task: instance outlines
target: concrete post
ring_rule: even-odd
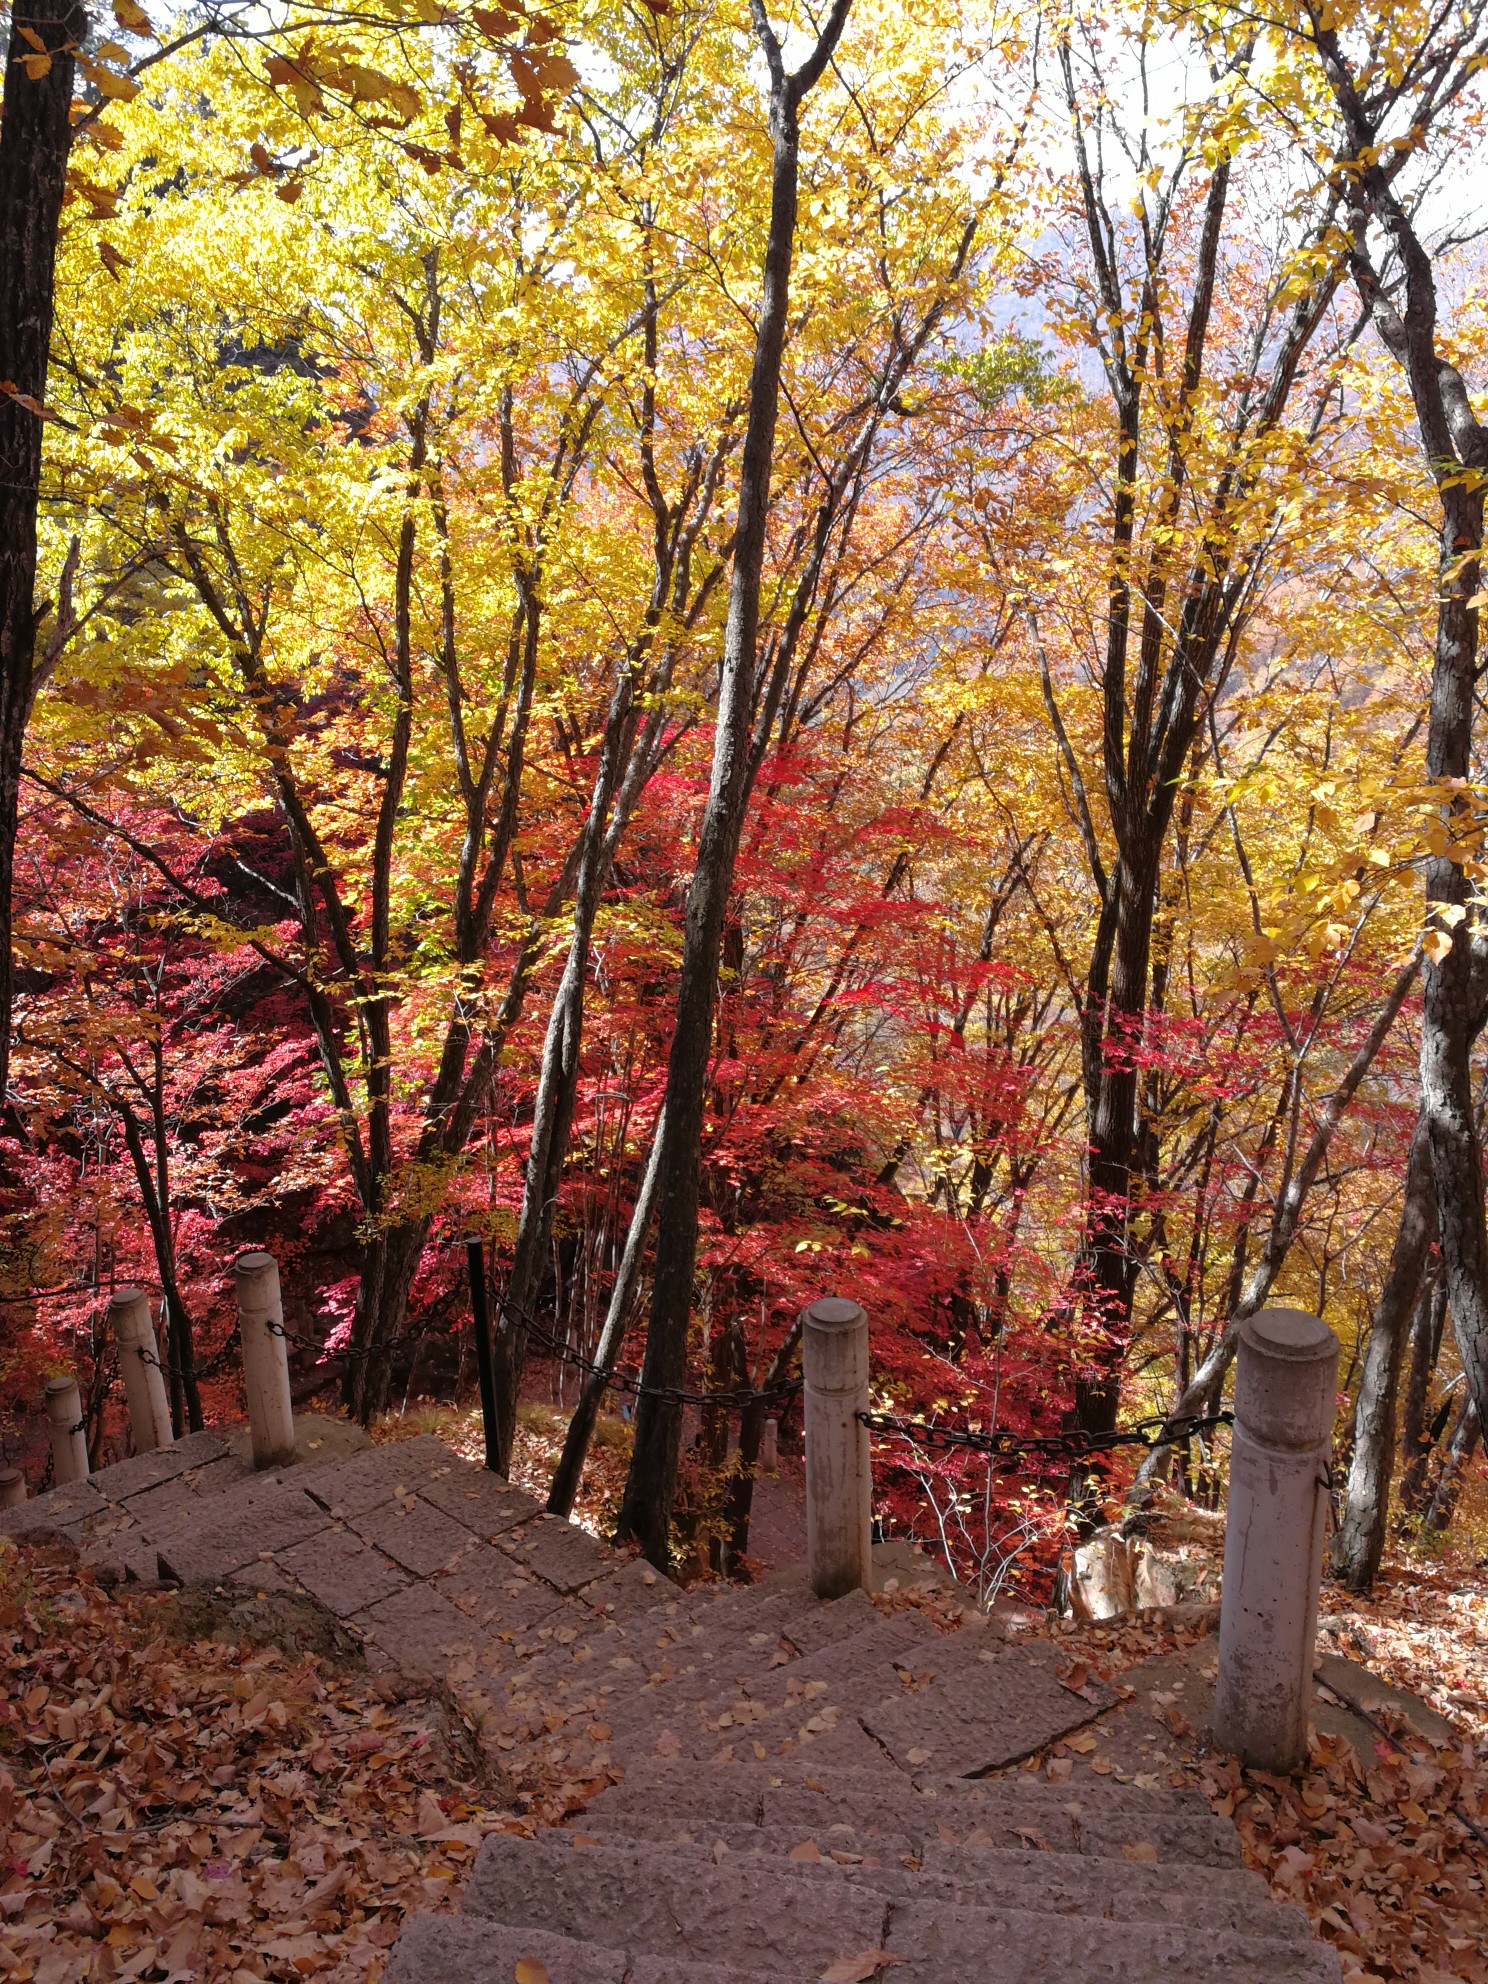
[[[804,1311],[802,1347],[805,1405],[807,1552],[810,1583],[817,1596],[828,1600],[871,1585],[872,1482],[869,1431],[856,1416],[869,1407],[869,1335],[867,1314],[856,1303],[828,1297],[814,1303]]]
[[[54,1479],[57,1486],[87,1479],[90,1471],[79,1388],[74,1377],[57,1377],[48,1382],[46,1389],[46,1405],[53,1458]]]
[[[1250,1766],[1276,1773],[1292,1772],[1305,1761],[1318,1603],[1328,1507],[1328,1475],[1335,1410],[1338,1339],[1319,1318],[1297,1310],[1275,1307],[1259,1313],[1240,1327],[1219,1640],[1219,1667],[1214,1724],[1215,1743]]]
[[[282,1308],[277,1262],[270,1253],[255,1250],[240,1257],[234,1266],[234,1274],[253,1465],[259,1470],[290,1463],[294,1457],[294,1430],[286,1338],[283,1333]]]
[[[778,1474],[779,1458],[779,1422],[777,1416],[771,1415],[764,1421],[760,1464],[764,1474],[773,1475]]]
[[[27,1485],[25,1477],[20,1469],[10,1468],[0,1472],[0,1510],[17,1506],[27,1499]]]
[[[167,1391],[146,1291],[135,1287],[119,1288],[109,1303],[109,1317],[114,1330],[126,1394],[132,1441],[138,1454],[172,1445],[174,1437]]]

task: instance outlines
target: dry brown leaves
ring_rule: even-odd
[[[1369,1600],[1325,1588],[1321,1642],[1430,1704],[1460,1729],[1460,1740],[1434,1745],[1389,1711],[1378,1712],[1361,1752],[1342,1739],[1313,1736],[1308,1769],[1295,1781],[1242,1771],[1233,1760],[1212,1758],[1197,1765],[1197,1779],[1219,1814],[1237,1823],[1247,1862],[1266,1874],[1277,1897],[1303,1907],[1317,1932],[1339,1948],[1347,1984],[1399,1979],[1418,1984],[1488,1984],[1488,1851],[1459,1813],[1488,1835],[1488,1583],[1470,1560],[1432,1565],[1402,1555],[1392,1558]],[[1125,1621],[1059,1633],[1073,1658],[1110,1680],[1151,1657],[1194,1642],[1195,1635],[1148,1622]]]
[[[1488,1584],[1483,1567],[1458,1557],[1456,1561],[1426,1563],[1403,1557],[1388,1561],[1368,1600],[1338,1590],[1325,1590],[1322,1599],[1321,1642],[1424,1700],[1443,1715],[1488,1729]]]
[[[429,1699],[404,1699],[366,1672],[333,1673],[272,1648],[168,1641],[159,1635],[157,1595],[108,1593],[61,1554],[0,1548],[0,1973],[19,1984],[82,1984],[82,1980],[209,1978],[233,1984],[272,1984],[310,1977],[375,1984],[407,1910],[450,1906],[483,1834],[515,1822],[463,1801],[441,1748]]]
[[[1211,1760],[1199,1778],[1218,1813],[1235,1818],[1248,1862],[1266,1873],[1278,1897],[1296,1902],[1342,1954],[1346,1984],[1364,1984],[1370,1979],[1488,1981],[1488,1855],[1459,1813],[1488,1830],[1488,1759],[1478,1744],[1435,1746],[1398,1723],[1396,1740],[1377,1739],[1373,1755],[1360,1757],[1343,1738],[1313,1737],[1307,1769],[1295,1781],[1242,1770],[1230,1759]]]
[[[1308,1770],[1296,1785],[1233,1772],[1218,1787],[1217,1810],[1233,1810],[1249,1860],[1267,1873],[1275,1890],[1303,1905],[1321,1934],[1338,1944],[1349,1984],[1369,1979],[1488,1980],[1488,1848],[1459,1814],[1488,1835],[1488,1591],[1481,1564],[1460,1552],[1453,1561],[1434,1563],[1401,1554],[1390,1559],[1368,1600],[1325,1588],[1320,1641],[1425,1701],[1457,1726],[1461,1740],[1434,1745],[1388,1710],[1374,1712],[1381,1729],[1361,1739],[1360,1755],[1346,1743],[1314,1739]]]

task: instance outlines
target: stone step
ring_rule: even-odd
[[[716,1864],[709,1855],[681,1858],[672,1849],[628,1842],[577,1846],[564,1834],[547,1833],[530,1840],[512,1835],[491,1835],[481,1848],[462,1903],[466,1918],[480,1914],[515,1928],[542,1928],[569,1937],[683,1962],[735,1963],[758,1975],[817,1977],[837,1956],[882,1945],[889,1911],[888,1897],[856,1884],[790,1878],[776,1862],[752,1866],[741,1856]]]
[[[981,1649],[973,1660],[952,1666],[924,1686],[883,1698],[863,1715],[864,1727],[901,1768],[918,1773],[973,1776],[1017,1762],[1084,1726],[1118,1701],[1114,1691],[1093,1677],[1084,1677],[1078,1690],[1060,1679],[1068,1663],[1053,1642],[1032,1640]]]
[[[927,1654],[913,1627],[897,1617],[881,1619],[781,1671],[765,1663],[736,1699],[735,1693],[711,1694],[694,1678],[633,1698],[605,1716],[615,1729],[612,1760],[624,1768],[667,1750],[702,1760],[730,1747],[737,1757],[779,1757],[809,1739],[821,1745],[818,1760],[836,1765],[874,1764],[884,1755],[912,1775],[978,1774],[1013,1763],[1095,1718],[1116,1696],[1095,1682],[1078,1692],[1060,1683],[1060,1655],[1046,1643],[991,1644],[989,1661],[978,1657],[939,1679],[931,1672],[915,1672]]]
[[[658,1958],[645,1952],[632,1953],[531,1930],[517,1930],[479,1918],[419,1915],[409,1918],[392,1953],[384,1984],[511,1984],[523,1959],[541,1964],[548,1984],[758,1984],[758,1976],[721,1965],[679,1962],[673,1957]]]
[[[154,1543],[199,1513],[208,1497],[252,1478],[252,1470],[232,1453],[227,1441],[214,1432],[190,1435],[169,1447],[135,1457],[97,1471],[86,1480],[55,1489],[0,1514],[0,1531],[18,1539],[58,1537],[75,1545],[86,1563],[123,1575],[155,1578]]]
[[[787,1607],[779,1615],[730,1608],[730,1632],[716,1640],[707,1633],[672,1638],[676,1621],[661,1622],[656,1615],[535,1663],[517,1665],[505,1675],[500,1717],[505,1732],[553,1756],[596,1721],[610,1729],[614,1758],[653,1753],[657,1739],[669,1731],[687,1749],[717,1750],[716,1731],[762,1718],[789,1698],[802,1699],[811,1681],[810,1664],[833,1657],[832,1635],[844,1635],[841,1645],[898,1646],[913,1635],[895,1622],[880,1621],[865,1596],[861,1606],[845,1600],[804,1615]],[[778,1700],[763,1707],[751,1704],[745,1687],[771,1691]],[[795,1656],[791,1630],[816,1649],[803,1659]]]
[[[467,1915],[483,1914],[512,1928],[542,1928],[608,1948],[642,1949],[669,1961],[722,1963],[772,1979],[820,1977],[823,1968],[844,1955],[882,1947],[903,1959],[897,1972],[922,1984],[952,1984],[971,1977],[997,1984],[1026,1984],[1034,1978],[1096,1980],[1205,1979],[1217,1984],[1322,1984],[1339,1976],[1334,1952],[1296,1938],[1294,1921],[1281,1917],[1276,1935],[1209,1929],[1196,1939],[1186,1924],[1068,1917],[1045,1909],[963,1904],[940,1895],[903,1900],[836,1866],[623,1841],[569,1842],[549,1833],[530,1840],[499,1834],[484,1842],[464,1901]]]
[[[1054,1785],[1029,1770],[1018,1770],[981,1779],[910,1777],[880,1754],[873,1768],[861,1770],[741,1762],[719,1773],[698,1774],[682,1763],[655,1759],[639,1765],[599,1795],[591,1808],[662,1805],[734,1821],[746,1810],[758,1812],[763,1797],[805,1791],[847,1809],[871,1813],[877,1800],[891,1799],[896,1809],[914,1808],[930,1826],[980,1811],[991,1801],[1014,1796],[1041,1811],[1066,1810],[1072,1801],[1088,1813],[1141,1813],[1181,1811],[1207,1816],[1210,1808],[1203,1794],[1193,1789],[1148,1786],[1088,1775],[1077,1784]]]
[[[1192,1933],[1186,1924],[1099,1922],[951,1904],[936,1900],[895,1905],[885,1948],[901,1962],[886,1973],[898,1984],[960,1984],[975,1977],[977,1984],[1341,1984],[1341,1966],[1337,1952],[1328,1944],[1228,1931]]]
[[[788,1703],[824,1696],[839,1677],[876,1696],[895,1684],[894,1654],[902,1652],[906,1635],[894,1622],[875,1619],[859,1626],[856,1610],[848,1609],[837,1623],[845,1635],[834,1644],[824,1642],[806,1657],[793,1657],[779,1636],[765,1630],[715,1648],[686,1645],[667,1656],[641,1691],[632,1691],[620,1683],[600,1692],[618,1736],[639,1734],[661,1723],[685,1719],[706,1724],[747,1704],[755,1717],[763,1717]],[[594,1704],[589,1690],[579,1698],[586,1713]],[[824,1632],[828,1621],[812,1622]],[[699,1715],[686,1716],[692,1706]]]
[[[626,1952],[533,1929],[511,1927],[480,1918],[416,1915],[408,1919],[392,1953],[383,1984],[511,1984],[522,1961],[541,1966],[548,1984],[627,1984],[629,1967]]]
[[[1026,1774],[919,1787],[888,1765],[877,1771],[842,1770],[799,1762],[777,1768],[742,1762],[701,1772],[684,1763],[652,1760],[633,1768],[622,1782],[601,1792],[574,1824],[594,1831],[665,1840],[685,1831],[709,1839],[728,1829],[761,1824],[790,1844],[840,1825],[866,1836],[878,1831],[908,1837],[916,1854],[929,1855],[936,1844],[995,1850],[1083,1854],[1122,1862],[1126,1849],[1154,1848],[1160,1859],[1214,1867],[1239,1866],[1239,1841],[1232,1826],[1215,1818],[1198,1792],[1153,1792],[1092,1777],[1075,1788],[1049,1785]]]
[[[1206,1933],[1224,1931],[1306,1942],[1311,1933],[1302,1911],[1274,1904],[1263,1877],[1243,1869],[1186,1866],[1183,1882],[1175,1884],[1172,1863],[1157,1865],[1078,1853],[952,1845],[933,1837],[923,1848],[908,1832],[894,1832],[889,1812],[882,1827],[861,1831],[845,1825],[791,1823],[768,1809],[759,1825],[675,1828],[659,1813],[638,1827],[579,1816],[570,1829],[609,1841],[640,1840],[695,1860],[725,1853],[786,1861],[788,1873],[805,1877],[815,1868],[885,1893],[897,1903],[929,1899],[991,1908],[1129,1922],[1163,1921]]]

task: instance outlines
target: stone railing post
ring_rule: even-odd
[[[866,1311],[851,1301],[826,1297],[804,1311],[802,1345],[805,1404],[805,1454],[808,1574],[814,1594],[828,1600],[871,1585],[872,1483],[869,1431],[857,1416],[869,1408],[869,1332]]]
[[[47,1384],[45,1397],[53,1459],[54,1480],[58,1486],[87,1479],[90,1471],[79,1388],[75,1377],[56,1377]]]
[[[267,1252],[253,1251],[241,1256],[233,1266],[252,1457],[256,1470],[287,1464],[294,1459],[295,1442],[287,1343],[284,1332],[277,1260]]]
[[[1335,1409],[1338,1339],[1318,1317],[1297,1310],[1274,1307],[1247,1319],[1240,1329],[1219,1638],[1219,1665],[1214,1724],[1215,1743],[1249,1766],[1281,1774],[1295,1770],[1305,1761],[1318,1603],[1329,1497],[1328,1480]]]
[[[19,1468],[11,1468],[0,1471],[0,1511],[23,1504],[27,1498],[27,1483],[24,1475]]]
[[[125,1388],[132,1442],[138,1454],[172,1445],[174,1437],[166,1385],[146,1291],[136,1287],[119,1288],[109,1303],[109,1316],[114,1331]]]

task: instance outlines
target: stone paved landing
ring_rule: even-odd
[[[1170,1788],[1152,1730],[1102,1684],[1065,1668],[1056,1644],[968,1614],[948,1633],[916,1608],[886,1616],[863,1592],[823,1605],[796,1572],[753,1586],[679,1590],[428,1437],[254,1475],[229,1441],[208,1433],[0,1515],[11,1535],[61,1534],[118,1575],[308,1591],[359,1637],[370,1662],[445,1680],[521,1791],[577,1782],[606,1786],[568,1828],[487,1838],[456,1916],[413,1916],[395,1948],[386,1984],[804,1984],[877,1973],[915,1984],[1338,1984],[1338,1957],[1241,1865],[1237,1833],[1196,1793]],[[1055,1782],[1037,1768],[1051,1742],[1071,1736],[1106,1769]]]
[[[0,1530],[18,1538],[58,1537],[73,1544],[88,1564],[145,1583],[233,1582],[258,1590],[293,1588],[317,1598],[363,1642],[370,1664],[439,1677],[501,1668],[515,1635],[532,1632],[542,1644],[568,1606],[585,1626],[638,1613],[673,1587],[569,1524],[547,1516],[532,1497],[453,1454],[431,1436],[351,1452],[339,1427],[335,1439],[305,1441],[303,1458],[284,1469],[255,1473],[238,1435],[206,1431],[0,1513]]]

